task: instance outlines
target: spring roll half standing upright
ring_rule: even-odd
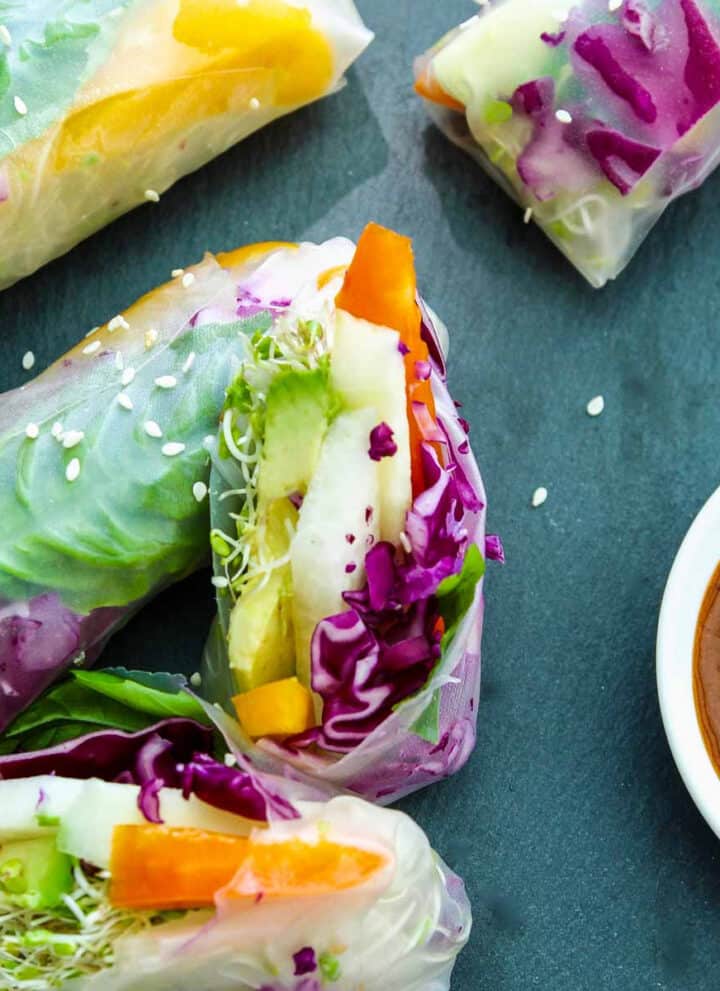
[[[462,883],[435,855],[422,831],[404,814],[376,808],[355,797],[331,798],[291,781],[256,773],[239,753],[216,761],[217,742],[200,705],[185,693],[165,691],[134,680],[126,676],[87,673],[68,708],[80,710],[79,690],[92,709],[91,695],[112,692],[147,725],[132,732],[108,728],[70,737],[55,747],[0,756],[0,987],[17,991],[168,991],[184,986],[199,991],[318,991],[447,991],[455,958],[468,938],[472,918]],[[145,710],[159,708],[174,715],[154,722]]]
[[[682,194],[699,186],[716,167],[720,154],[720,5],[714,0],[589,0],[559,5],[552,0],[498,0],[447,36],[416,63],[416,86],[435,121],[455,143],[466,149],[526,211],[594,287],[600,287],[622,271],[667,205]]]
[[[444,327],[417,296],[411,242],[371,223],[357,245],[335,241],[329,268],[256,335],[228,392],[211,479],[212,537],[220,619],[207,644],[203,685],[214,700],[232,698],[245,738],[259,763],[274,769],[283,763],[374,800],[388,801],[459,769],[474,746],[479,688],[485,542],[485,494],[466,432],[445,384],[443,351]],[[280,294],[291,296],[307,273],[305,259],[288,249],[271,255],[244,283],[248,299],[261,308]],[[497,540],[487,542],[490,554],[502,554]]]
[[[21,0],[1,8],[0,12],[0,289],[30,273],[126,211],[147,200],[154,201],[176,181],[270,121],[336,90],[344,73],[371,40],[351,0],[244,0],[71,0],[59,9],[56,0]]]

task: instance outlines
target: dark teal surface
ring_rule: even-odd
[[[691,519],[720,480],[719,235],[720,175],[670,209],[620,281],[594,292],[476,167],[429,126],[410,86],[411,59],[474,9],[466,0],[360,0],[361,10],[378,37],[339,95],[268,128],[164,196],[160,204],[143,207],[0,298],[0,384],[5,388],[23,383],[22,354],[31,347],[42,367],[88,330],[203,253],[255,240],[356,235],[370,218],[414,236],[422,290],[451,330],[450,374],[455,395],[464,402],[490,497],[490,527],[504,536],[509,563],[490,568],[479,742],[470,764],[460,775],[403,803],[428,831],[439,852],[465,877],[476,915],[473,936],[456,969],[455,991],[645,991],[716,991],[720,978],[720,869],[718,843],[695,810],[674,768],[660,722],[654,683],[654,636],[661,591],[677,546]],[[163,596],[117,637],[104,656],[108,663],[195,670],[213,607],[209,576],[203,573]],[[597,421],[586,416],[585,403],[599,392],[606,396],[607,410]],[[529,498],[538,484],[550,489],[546,506],[532,511]]]

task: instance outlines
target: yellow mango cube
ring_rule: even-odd
[[[315,725],[315,717],[312,693],[294,677],[268,683],[244,693],[234,696],[232,700],[239,720],[247,735],[254,739],[265,737],[285,737],[306,731]]]

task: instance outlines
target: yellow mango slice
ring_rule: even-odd
[[[315,99],[327,92],[333,75],[333,51],[326,37],[312,26],[311,12],[274,0],[252,0],[242,7],[234,0],[182,0],[168,46],[180,42],[208,57],[201,67],[191,72],[179,63],[176,77],[155,85],[116,93],[83,105],[88,97],[81,93],[78,109],[71,113],[60,127],[51,158],[56,172],[82,163],[91,164],[92,157],[118,157],[148,145],[157,145],[203,120],[231,112],[250,112],[255,100],[262,107],[293,107]]]
[[[253,739],[264,737],[283,737],[303,732],[315,725],[315,718],[312,693],[294,677],[263,685],[248,692],[237,695],[232,699],[238,718],[246,733]]]
[[[325,36],[313,27],[311,11],[289,5],[279,0],[252,0],[240,6],[235,0],[181,0],[180,9],[174,25],[174,36],[178,41],[209,54],[232,51],[232,65],[253,68],[272,68],[277,74],[276,104],[281,105],[295,105],[317,97],[326,91],[333,74],[333,52]]]

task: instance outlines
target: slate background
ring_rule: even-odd
[[[157,206],[146,205],[0,297],[0,388],[11,388],[27,380],[20,358],[31,347],[41,368],[88,330],[203,253],[255,240],[356,236],[371,218],[413,235],[422,290],[452,330],[451,385],[464,404],[490,496],[490,524],[505,540],[508,564],[490,569],[479,741],[474,757],[460,775],[402,803],[427,830],[435,846],[465,877],[475,910],[474,934],[455,971],[454,991],[637,991],[715,991],[718,985],[720,910],[718,845],[683,789],[663,736],[654,685],[654,633],[662,588],[679,540],[720,477],[717,328],[719,175],[669,210],[622,279],[600,292],[592,291],[476,167],[429,126],[411,90],[411,59],[475,9],[465,0],[358,0],[361,11],[378,36],[339,95],[277,123],[175,187]],[[106,662],[194,670],[214,607],[207,573],[162,596],[117,637],[104,656]],[[607,412],[595,421],[586,416],[585,403],[599,392],[606,396]],[[530,495],[542,483],[551,493],[544,508],[531,510]]]

